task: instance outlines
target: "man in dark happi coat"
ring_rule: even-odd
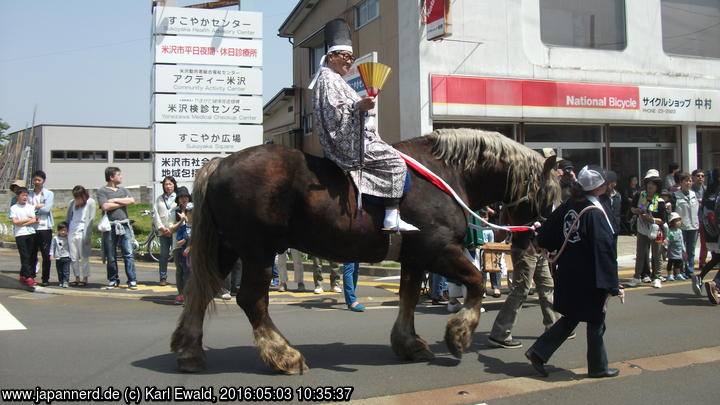
[[[587,322],[587,356],[589,376],[595,378],[616,376],[618,369],[609,369],[604,343],[606,301],[609,296],[624,295],[618,284],[616,252],[611,222],[598,199],[607,189],[605,175],[601,168],[582,168],[570,198],[554,211],[540,229],[537,239],[539,246],[550,251],[558,251],[569,234],[567,245],[558,260],[555,274],[554,309],[563,316],[536,341],[526,354],[538,372],[547,377],[544,365],[580,322]],[[581,216],[575,230],[571,232],[571,226],[582,210],[591,205],[600,209],[590,209]]]

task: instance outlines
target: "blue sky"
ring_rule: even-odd
[[[54,124],[120,126],[148,126],[150,119],[151,25],[150,0],[42,0],[24,1],[0,0],[0,118],[11,126],[9,132],[17,131],[32,123],[33,106],[37,105],[36,124]],[[292,48],[287,39],[277,37],[278,29],[298,0],[242,0],[242,10],[263,11],[264,46],[264,101],[268,100],[282,88],[292,85]],[[208,0],[178,0],[178,5],[201,3]]]

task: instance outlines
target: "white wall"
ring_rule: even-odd
[[[665,55],[662,48],[662,41],[660,0],[626,0],[627,47],[622,51],[593,50],[576,48],[548,47],[540,40],[539,1],[533,0],[478,1],[473,0],[454,0],[452,4],[452,36],[442,41],[426,41],[423,27],[413,33],[410,24],[401,25],[401,36],[420,38],[419,49],[420,70],[417,84],[420,88],[420,101],[404,106],[406,111],[416,110],[421,112],[416,118],[422,122],[423,129],[429,128],[429,75],[433,73],[562,81],[607,83],[703,89],[720,89],[720,60],[715,60]],[[400,0],[400,11],[417,15],[417,2],[413,0]],[[408,79],[403,85],[410,85]]]
[[[109,166],[117,166],[122,170],[124,179],[123,186],[129,186],[136,185],[151,186],[152,180],[152,162],[113,162],[113,151],[150,151],[151,137],[149,128],[82,127],[74,126],[42,126],[41,169],[47,173],[47,188],[70,189],[76,185],[82,185],[88,188],[95,188],[105,183],[104,176],[104,169]],[[108,162],[86,162],[82,161],[66,162],[51,162],[51,150],[108,151]]]

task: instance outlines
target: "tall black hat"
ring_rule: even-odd
[[[327,47],[327,52],[342,51],[347,51],[352,52],[352,39],[350,30],[345,20],[338,18],[327,23],[324,28],[325,40]]]

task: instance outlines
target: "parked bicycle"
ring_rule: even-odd
[[[159,233],[153,224],[152,230],[148,236],[144,241],[139,241],[135,238],[132,242],[136,254],[143,255],[148,254],[153,261],[158,262],[160,257],[160,248]],[[145,210],[141,212],[141,216],[151,215],[151,223],[154,216],[154,210]],[[172,261],[173,259],[171,255],[167,261]]]

